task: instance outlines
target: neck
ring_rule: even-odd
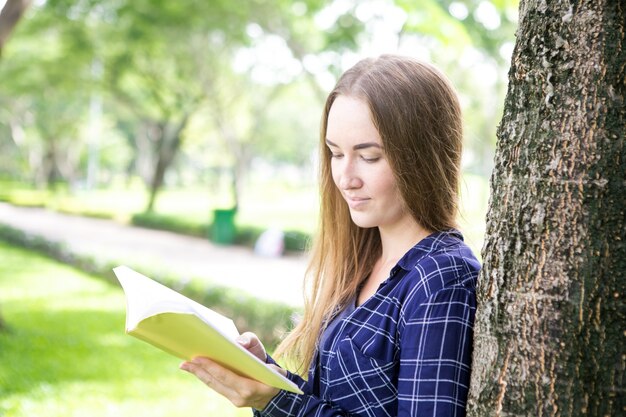
[[[410,216],[406,216],[403,221],[399,222],[392,227],[383,228],[379,227],[382,249],[381,261],[395,263],[411,248],[420,241],[430,235],[431,231],[424,228],[420,225]]]

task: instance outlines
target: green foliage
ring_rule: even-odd
[[[306,166],[310,164],[318,143],[319,129],[319,120],[323,103],[319,102],[313,91],[307,86],[301,83],[295,83],[284,88],[280,96],[272,103],[267,103],[266,116],[259,130],[254,133],[254,140],[251,144],[254,155],[262,158],[272,165],[280,167],[289,163],[299,166]],[[303,114],[312,115],[304,118]],[[292,103],[298,103],[297,107]]]
[[[212,228],[204,223],[197,222],[181,216],[160,214],[153,212],[147,212],[145,213],[139,213],[132,216],[131,223],[137,226],[159,230],[163,230],[199,237],[208,237]]]
[[[151,212],[132,215],[131,221],[133,225],[159,230],[164,230],[192,236],[208,238],[212,236],[212,225],[190,219],[181,215],[168,215]],[[253,247],[260,236],[266,229],[262,227],[250,225],[235,225],[236,231],[234,243],[241,246]],[[307,249],[311,239],[310,235],[304,232],[291,230],[285,232],[285,250],[293,252],[301,252]]]
[[[34,189],[30,186],[10,181],[0,181],[0,201],[6,202],[24,207],[45,207],[50,198],[51,192],[50,190],[38,190]]]
[[[299,252],[308,250],[311,242],[311,237],[309,234],[299,231],[289,230],[285,232],[285,241],[284,239],[285,246],[285,250],[288,251]]]
[[[124,333],[125,300],[121,289],[108,285],[100,280],[27,251],[0,242],[0,301],[9,330],[0,334],[0,414],[4,417],[27,417],[40,415],[48,417],[105,417],[113,415],[120,417],[166,417],[180,415],[191,417],[202,416],[241,417],[251,415],[250,409],[237,409],[194,378],[178,370],[178,360]]]
[[[458,53],[464,48],[471,44],[470,36],[464,24],[450,16],[443,1],[437,0],[426,0],[421,3],[421,7],[416,8],[415,3],[409,0],[400,0],[396,3],[407,12],[407,20],[404,25],[404,30],[424,36],[428,36],[444,46],[453,49]]]
[[[244,246],[253,247],[258,238],[262,234],[265,229],[257,226],[247,225],[236,225],[235,243]]]
[[[284,239],[285,251],[290,252],[302,252],[308,250],[311,239],[310,234],[300,231],[288,230],[284,232]],[[266,229],[257,226],[243,225],[238,225],[235,239],[235,243],[246,246],[253,247],[257,240]]]
[[[511,41],[517,22],[515,18],[517,11],[519,0],[498,0],[487,2],[480,0],[423,0],[418,7],[412,0],[396,0],[395,3],[408,13],[408,17],[403,30],[429,36],[447,47],[451,47],[459,53],[468,46],[473,46],[485,52],[489,58],[494,59],[506,65],[507,58],[501,56],[499,48],[507,41]],[[458,16],[454,16],[452,10],[464,10]]]

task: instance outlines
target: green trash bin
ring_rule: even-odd
[[[214,220],[212,230],[212,239],[215,243],[227,245],[234,243],[236,231],[234,220],[236,212],[236,209],[216,209],[214,212]]]

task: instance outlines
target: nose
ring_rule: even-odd
[[[344,158],[339,165],[334,167],[333,171],[335,171],[336,177],[336,183],[338,187],[342,190],[359,189],[363,184],[363,183],[358,172],[355,161],[348,158]]]

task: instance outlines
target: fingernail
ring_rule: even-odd
[[[189,371],[189,366],[187,362],[183,362],[179,365],[179,369],[180,369],[184,371]]]
[[[236,340],[242,345],[246,346],[247,345],[251,342],[250,341],[249,337],[243,335],[239,335]]]

